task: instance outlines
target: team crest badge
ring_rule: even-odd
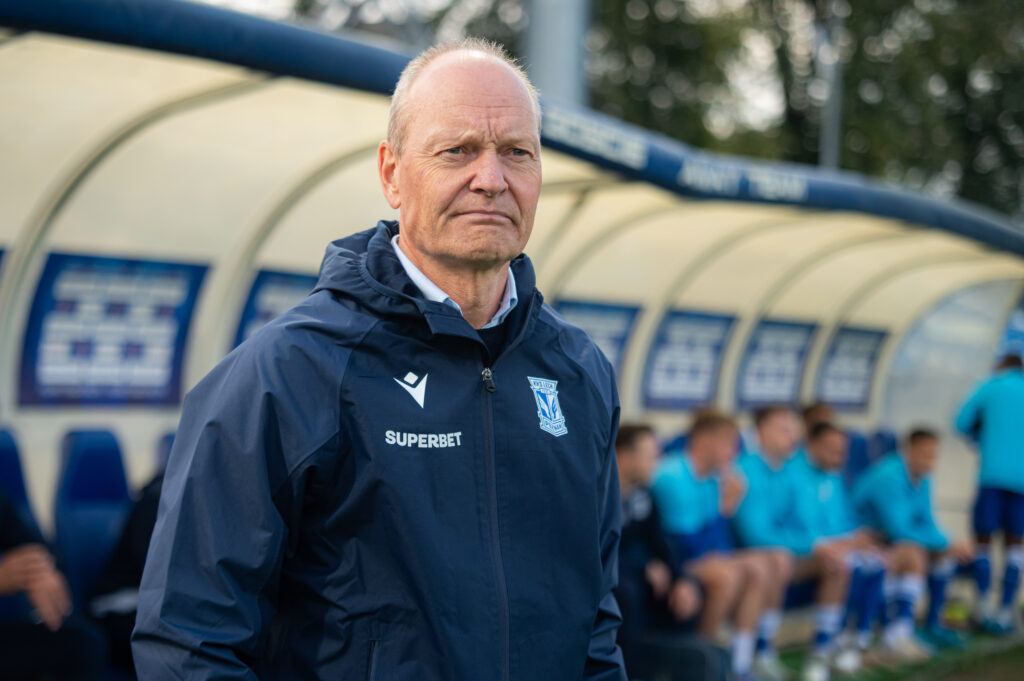
[[[538,408],[539,425],[541,429],[557,437],[567,433],[566,420],[561,410],[558,399],[557,381],[547,379],[528,377]]]

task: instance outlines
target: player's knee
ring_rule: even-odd
[[[787,583],[791,581],[793,574],[795,561],[793,556],[790,552],[781,550],[773,552],[770,555],[777,582],[782,583]]]

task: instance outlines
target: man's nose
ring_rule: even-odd
[[[478,155],[473,164],[473,175],[470,186],[470,190],[477,191],[492,196],[499,194],[508,188],[502,161],[498,153],[493,150],[486,150]]]

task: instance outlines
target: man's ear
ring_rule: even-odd
[[[385,197],[392,209],[399,209],[401,204],[399,188],[397,178],[397,171],[398,157],[394,150],[387,140],[383,140],[378,147],[378,166],[379,176]]]

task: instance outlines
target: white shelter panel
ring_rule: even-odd
[[[135,118],[160,107],[203,93],[253,80],[239,67],[70,38],[41,34],[27,34],[13,38],[0,46],[0,146],[5,160],[0,164],[0,243],[10,243],[48,194],[60,189],[62,181],[98,150],[99,146]]]
[[[581,245],[576,259],[566,264],[566,274],[551,295],[577,300],[596,299],[630,303],[657,301],[670,294],[679,277],[695,267],[701,267],[709,250],[765,222],[764,211],[721,203],[680,202],[675,209],[616,226],[615,232],[598,233],[588,249]],[[790,209],[780,209],[780,213],[789,214]]]
[[[313,273],[318,272],[327,244],[334,240],[373,227],[379,219],[398,219],[397,211],[392,210],[384,198],[378,178],[375,151],[361,154],[333,172],[329,177],[314,185],[285,212],[259,245],[254,264],[256,268]]]
[[[625,226],[654,214],[680,206],[678,198],[671,194],[644,184],[626,183],[607,187],[587,195],[585,202],[568,223],[534,226],[541,233],[549,229],[554,229],[552,238],[547,239],[537,258],[538,289],[547,292],[548,297],[556,297],[560,294],[561,282],[588,250],[593,250],[599,241]],[[556,215],[538,214],[538,221],[558,220]]]
[[[57,248],[74,251],[89,250],[116,253],[156,252],[166,257],[214,260],[228,256],[244,237],[284,196],[296,178],[355,147],[364,146],[376,138],[366,121],[382,118],[384,107],[379,97],[284,79],[242,95],[210,104],[161,121],[141,132],[92,173],[57,220],[50,239]]]
[[[698,305],[714,308],[730,307],[744,313],[753,310],[760,301],[760,293],[768,290],[790,267],[801,262],[808,254],[843,240],[851,231],[860,232],[865,220],[847,214],[791,213],[787,211],[774,221],[766,220],[762,229],[753,232],[717,255],[714,262],[703,268],[697,276],[675,295],[674,304],[682,307]],[[764,213],[766,217],[775,215],[773,211]]]
[[[906,231],[907,238],[857,244],[823,258],[797,278],[792,283],[766,311],[769,316],[781,318],[827,318],[836,312],[843,303],[869,280],[883,273],[897,271],[907,262],[932,258],[940,259],[955,255],[976,253],[981,250],[973,244],[934,232]]]

